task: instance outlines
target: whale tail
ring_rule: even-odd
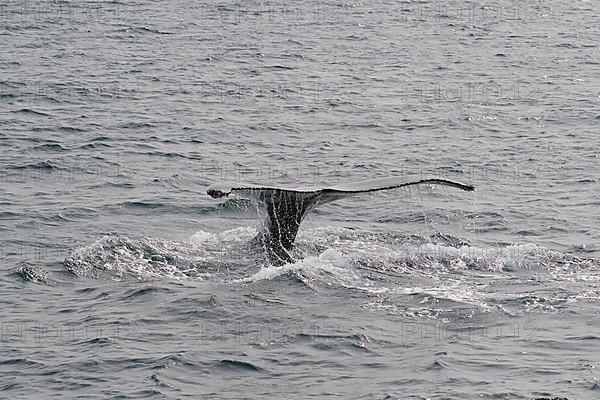
[[[269,260],[275,264],[282,264],[295,261],[291,251],[301,223],[307,213],[320,205],[354,195],[415,185],[426,184],[446,185],[467,191],[474,191],[474,186],[443,179],[429,179],[407,182],[398,177],[385,178],[369,180],[323,188],[282,188],[240,183],[217,183],[212,185],[207,189],[207,193],[214,198],[226,197],[232,194],[258,201],[263,206],[261,212],[265,212],[264,223],[256,239],[266,251]]]

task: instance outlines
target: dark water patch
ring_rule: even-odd
[[[102,290],[98,289],[100,288],[93,287],[89,287],[87,288],[77,289],[76,292],[77,293],[81,294],[86,295],[86,299],[94,300],[98,300],[106,298],[110,296],[111,296],[111,292]]]
[[[159,294],[164,293],[168,294],[173,292],[173,290],[168,288],[153,286],[148,287],[140,288],[133,289],[125,293],[125,295],[121,297],[121,300],[132,299],[137,299],[141,297],[153,296]]]
[[[153,209],[168,208],[169,204],[160,203],[156,202],[144,201],[131,201],[123,203],[122,203],[117,207],[122,208],[120,207],[136,209],[137,208],[153,210]]]
[[[278,299],[276,299],[266,298],[255,293],[251,293],[243,295],[253,301],[258,301],[262,303],[271,304],[277,304],[283,306],[290,306],[290,304],[284,302]]]
[[[239,373],[243,374],[248,373],[267,373],[268,371],[253,364],[249,362],[229,359],[225,359],[218,362],[215,366],[219,371],[230,373]]]
[[[67,133],[83,133],[87,132],[87,130],[83,128],[79,128],[70,126],[62,126],[59,128],[57,128],[61,131]]]
[[[0,392],[2,391],[6,391],[17,390],[17,389],[21,390],[25,388],[26,387],[22,384],[18,383],[9,383],[2,386],[0,386]]]
[[[150,33],[164,35],[168,35],[173,34],[172,32],[160,31],[161,30],[140,26],[142,27],[138,27],[128,28],[127,31],[130,32],[141,33],[145,34],[146,33]]]
[[[281,65],[273,65],[269,66],[266,66],[266,68],[273,70],[293,70],[294,68],[289,66]]]
[[[600,340],[600,336],[594,335],[585,335],[583,336],[577,336],[567,337],[566,340],[585,341],[591,341]]]
[[[97,292],[99,289],[95,287],[87,287],[89,288],[85,288],[77,289],[76,292],[79,293],[85,294],[90,293]]]
[[[110,399],[119,400],[139,399],[162,398],[166,396],[160,391],[156,389],[144,389],[142,390],[134,391],[127,395],[115,395]]]
[[[431,370],[443,370],[447,368],[448,368],[448,366],[444,361],[440,360],[436,360],[426,367],[426,369]]]
[[[54,161],[48,160],[43,160],[45,161],[40,161],[32,163],[21,164],[17,165],[8,165],[9,168],[12,168],[18,170],[32,169],[51,170],[58,168],[58,164],[57,166]]]
[[[78,207],[65,207],[61,212],[59,217],[66,221],[74,221],[78,219],[89,218],[99,215],[100,212],[97,209]]]
[[[154,137],[155,139],[160,141],[162,143],[175,144],[179,144],[182,143],[178,140],[169,138],[165,139],[166,138],[161,139],[157,137]]]
[[[188,307],[193,307],[197,308],[202,307],[215,307],[218,303],[214,294],[202,299],[191,298],[178,299],[173,303],[179,307],[183,306],[187,308]]]
[[[8,67],[21,65],[21,62],[14,60],[1,60],[0,63],[0,67]],[[2,82],[0,83],[4,83],[6,82]],[[10,30],[10,27],[9,28]]]
[[[541,233],[536,231],[528,230],[520,230],[515,232],[515,235],[524,236],[541,236]]]
[[[597,183],[598,181],[597,179],[591,178],[583,178],[578,180],[577,179],[576,183]]]
[[[150,381],[159,386],[159,387],[173,389],[173,387],[162,381],[157,374],[152,374],[150,377]]]
[[[118,189],[133,189],[137,187],[138,186],[134,183],[126,182],[116,182],[109,181],[105,182],[101,182],[100,184],[91,186],[91,188],[98,189],[109,189],[113,188]]]
[[[67,309],[63,309],[57,310],[58,313],[63,314],[73,314],[78,312],[78,309],[72,308],[65,308]]]
[[[7,220],[20,219],[22,216],[22,214],[17,213],[9,211],[0,211],[0,220]]]
[[[75,344],[85,346],[93,346],[106,347],[114,345],[116,342],[106,337],[97,337],[95,338],[75,343]]]
[[[155,125],[151,123],[139,122],[129,122],[121,124],[120,124],[116,127],[119,129],[138,129],[153,128],[156,126]]]
[[[61,144],[59,143],[47,143],[41,145],[35,146],[34,145],[33,150],[44,150],[60,152],[64,152],[68,150],[68,149]]]
[[[156,152],[156,155],[168,158],[175,158],[194,159],[199,159],[201,158],[193,157],[189,157],[186,155],[181,153],[169,152]]]
[[[96,142],[111,142],[115,141],[115,139],[108,136],[99,136],[92,138],[91,141]]]
[[[1,93],[0,91],[0,103],[8,103],[12,104],[12,102],[10,100],[20,97],[21,96],[16,94],[10,93]]]

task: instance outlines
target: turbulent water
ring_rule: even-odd
[[[408,2],[381,0],[369,2],[207,2],[142,0],[131,2],[0,2],[0,304],[0,398],[179,398],[224,399],[257,398],[441,399],[597,399],[600,395],[600,186],[599,182],[600,6],[596,1]],[[446,178],[476,185],[476,193],[428,186],[349,198],[317,208],[301,226],[295,251],[297,263],[269,266],[260,250],[247,244],[257,233],[256,204],[240,199],[213,200],[204,192],[210,183],[227,180],[294,186],[330,185],[392,175],[409,179]]]

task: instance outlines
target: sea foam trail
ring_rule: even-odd
[[[581,280],[599,281],[600,267],[597,261],[561,253],[530,243],[491,247],[471,245],[458,238],[436,234],[426,237],[414,235],[376,234],[335,227],[324,227],[302,231],[297,244],[297,261],[281,266],[270,265],[262,255],[260,247],[249,245],[257,230],[251,227],[240,227],[217,233],[199,230],[182,242],[153,238],[134,239],[116,236],[106,236],[91,244],[75,250],[65,261],[67,269],[76,275],[102,279],[125,280],[153,280],[157,279],[202,281],[230,285],[252,285],[267,281],[282,279],[300,283],[312,290],[340,289],[358,291],[379,297],[378,307],[397,297],[411,297],[416,303],[415,308],[429,314],[441,304],[460,304],[486,311],[499,307],[504,310],[543,307],[548,310],[564,301],[576,301],[597,298],[600,294],[597,290],[588,291],[585,295],[570,292],[549,298],[543,293],[528,293],[526,282],[542,277],[550,284],[559,287]],[[494,293],[499,281],[507,288],[504,294]]]

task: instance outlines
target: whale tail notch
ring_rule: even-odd
[[[323,188],[282,188],[240,183],[217,183],[208,187],[207,192],[213,198],[227,197],[232,194],[258,201],[262,209],[266,214],[263,219],[263,226],[256,238],[265,250],[268,258],[273,264],[282,264],[295,261],[291,251],[301,223],[307,213],[318,206],[350,196],[365,193],[423,184],[431,184],[451,186],[466,191],[472,191],[476,189],[471,185],[444,179],[427,179],[407,182],[397,176],[388,178],[375,179]]]

